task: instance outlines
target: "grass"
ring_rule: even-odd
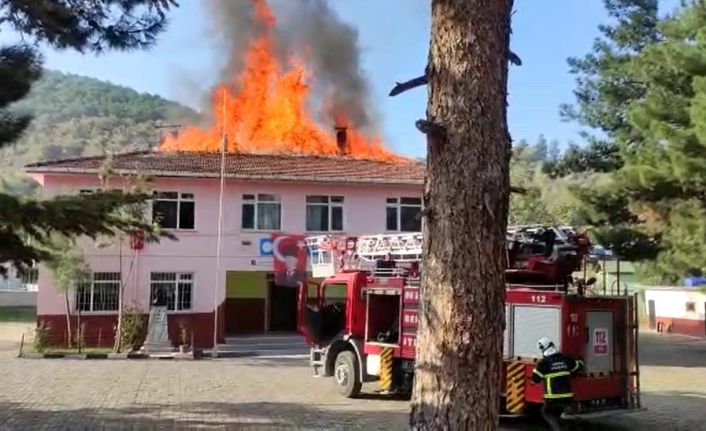
[[[0,322],[36,323],[36,307],[0,307]]]
[[[46,354],[59,355],[64,355],[79,354],[78,348],[75,347],[70,349],[66,347],[49,347],[45,349],[40,353]],[[106,354],[112,352],[112,348],[102,347],[85,347],[81,349],[81,354]],[[32,353],[39,353],[29,340],[23,347],[22,352],[23,354]]]

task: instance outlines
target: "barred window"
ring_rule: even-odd
[[[151,278],[150,301],[157,296],[158,290],[161,290],[166,299],[167,309],[170,311],[190,310],[192,306],[193,284],[193,273],[163,272],[151,272]]]
[[[76,290],[76,310],[88,312],[95,311],[117,311],[118,307],[121,278],[120,272],[94,272],[90,281],[79,283]]]

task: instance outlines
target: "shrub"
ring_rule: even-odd
[[[45,351],[50,345],[50,336],[51,326],[47,324],[43,319],[35,329],[33,344],[37,352],[41,353]]]
[[[145,325],[145,317],[140,309],[134,306],[125,309],[123,313],[122,322],[122,337],[121,344],[131,350],[136,350],[142,344]]]
[[[179,325],[179,345],[180,345],[184,346],[189,345],[189,341],[188,332],[182,320]]]

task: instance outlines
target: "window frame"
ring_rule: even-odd
[[[93,271],[90,276],[90,280],[76,283],[74,295],[74,312],[83,314],[84,313],[106,313],[111,314],[119,312],[119,301],[120,289],[123,283],[121,271]],[[95,306],[94,301],[95,299],[96,285],[101,285],[104,284],[117,284],[117,294],[114,309],[102,310],[95,310]],[[79,308],[80,303],[79,298],[79,289],[86,286],[90,286],[90,293],[88,303],[89,309],[85,310]],[[111,274],[111,278],[117,275],[117,279],[96,279],[98,274]]]
[[[194,305],[195,273],[192,271],[151,271],[149,281],[149,294],[148,303],[150,307],[152,306],[153,290],[154,284],[167,285],[174,288],[174,309],[170,309],[168,304],[167,307],[167,313],[192,313],[194,309]],[[186,283],[190,284],[190,291],[189,308],[179,308],[179,284],[186,284]],[[174,280],[153,280],[154,274],[174,274]],[[188,276],[191,278],[182,278],[182,276]]]
[[[282,232],[283,214],[282,195],[271,193],[243,193],[241,196],[241,214],[240,227],[242,231],[249,232]],[[279,208],[279,228],[275,229],[265,229],[260,227],[258,217],[260,204],[267,205],[277,204]],[[243,227],[243,217],[245,205],[253,205],[254,209],[253,214],[253,227],[249,228]],[[271,201],[261,200],[260,196],[273,196],[276,200]],[[246,196],[253,196],[253,199],[246,199]]]
[[[402,233],[408,233],[421,232],[423,228],[423,220],[421,216],[424,207],[422,198],[418,196],[404,196],[399,195],[395,196],[390,196],[386,197],[385,210],[385,232]],[[402,207],[411,208],[419,208],[420,215],[419,226],[420,229],[412,231],[402,230]],[[389,208],[394,208],[396,212],[396,229],[389,229],[387,222],[387,212]],[[404,199],[419,199],[419,205],[402,203]],[[396,202],[390,202],[393,198]]]
[[[160,224],[161,229],[172,231],[182,231],[191,232],[196,231],[197,222],[196,211],[196,204],[195,193],[191,192],[184,192],[172,190],[154,190],[152,196],[150,208],[150,219],[152,223],[156,222],[155,217],[155,211],[154,206],[157,201],[172,202],[176,202],[176,227],[165,227]],[[181,228],[181,202],[193,202],[193,227],[189,228]],[[165,194],[167,193],[176,193],[177,197],[175,198],[161,198],[157,196],[160,194]],[[184,195],[192,196],[189,198],[185,198]]]
[[[310,233],[329,233],[333,232],[338,233],[345,232],[346,226],[345,203],[345,196],[341,195],[312,195],[305,195],[305,232]],[[328,216],[327,218],[328,230],[308,230],[308,210],[309,206],[322,207],[327,209]],[[341,229],[333,229],[333,208],[341,208]],[[326,198],[327,202],[308,202],[309,198]],[[340,202],[333,202],[332,198],[340,199]]]

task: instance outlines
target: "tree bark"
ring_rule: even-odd
[[[430,50],[427,69],[429,98],[427,109],[427,177],[425,187],[424,249],[420,315],[416,355],[417,361],[410,418],[411,428],[417,430],[491,430],[497,428],[504,319],[504,260],[509,191],[510,138],[507,130],[506,107],[509,37],[512,0],[433,0]]]
[[[118,317],[116,329],[113,349],[115,353],[120,353],[122,348],[122,333],[123,311],[124,292],[125,282],[122,276],[122,233],[118,237],[119,259],[119,265],[121,277],[120,282],[119,294],[118,299]]]

